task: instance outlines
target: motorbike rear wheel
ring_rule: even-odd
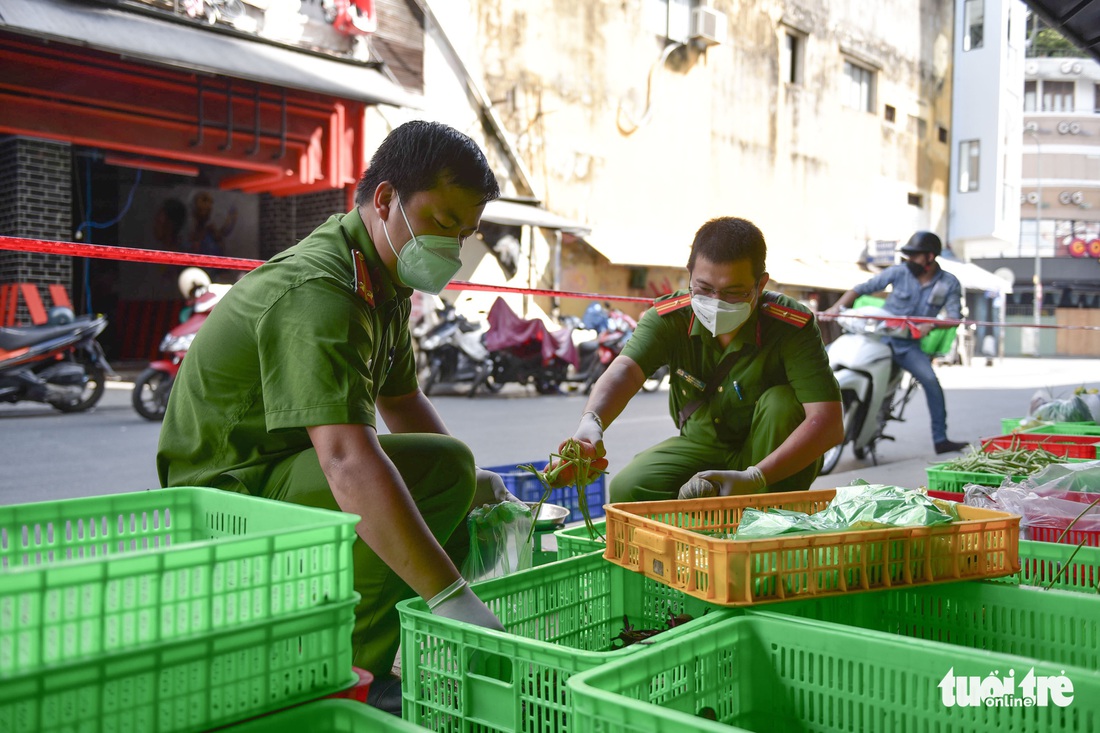
[[[132,404],[136,412],[144,418],[151,421],[159,421],[163,420],[173,382],[172,376],[166,372],[149,367],[142,371],[136,380],[132,394]]]
[[[642,385],[642,390],[648,393],[656,391],[662,384],[669,375],[669,369],[667,365],[658,368]]]
[[[421,388],[424,395],[430,395],[433,388],[439,381],[443,366],[441,359],[433,359],[430,363],[427,376],[424,379]]]
[[[855,395],[846,391],[842,396],[842,423],[844,427],[844,437],[841,443],[827,450],[823,455],[823,463],[818,475],[827,475],[833,471],[838,463],[845,445],[849,443],[853,436],[857,431],[857,427],[854,423],[859,412],[859,402]],[[853,448],[859,458],[858,450]]]
[[[73,413],[87,411],[97,404],[104,394],[105,389],[106,373],[104,368],[98,364],[84,363],[83,365],[87,379],[79,398],[69,403],[53,403],[53,407],[64,413]]]

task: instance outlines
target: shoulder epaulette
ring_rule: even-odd
[[[770,302],[761,303],[760,309],[765,315],[788,324],[801,328],[805,326],[812,318],[812,314],[799,310],[780,305]]]
[[[364,256],[361,251],[357,249],[353,249],[353,254],[356,282],[356,292],[367,304],[373,307],[374,303],[373,285],[367,270]]]
[[[691,304],[691,294],[687,293],[676,297],[656,302],[653,307],[660,316],[679,310]]]

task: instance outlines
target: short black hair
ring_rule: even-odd
[[[481,194],[482,203],[498,198],[502,192],[483,152],[471,138],[455,129],[442,123],[420,120],[402,124],[389,133],[379,146],[357,185],[355,203],[360,206],[370,201],[379,184],[386,180],[393,185],[400,197],[405,199],[418,192],[432,189],[444,182]]]
[[[687,265],[689,271],[693,271],[697,256],[718,264],[723,264],[744,259],[750,259],[754,278],[760,278],[765,271],[765,264],[767,251],[764,237],[759,228],[747,220],[733,217],[722,217],[708,220],[696,233]]]

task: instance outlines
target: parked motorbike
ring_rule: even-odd
[[[612,361],[621,353],[623,348],[632,335],[637,325],[633,318],[618,310],[611,311],[604,327],[595,339],[583,341],[576,345],[578,358],[578,367],[568,371],[565,381],[572,383],[582,383],[584,393],[588,394],[596,381],[606,370]]]
[[[75,316],[70,308],[54,307],[50,311],[48,324],[24,327],[0,327],[0,402],[36,401],[48,404],[62,412],[81,412],[92,408],[104,394],[106,376],[113,372],[96,337],[107,327],[107,319],[101,316]]]
[[[515,314],[502,299],[497,298],[487,316],[489,328],[484,337],[484,344],[490,353],[491,368],[474,386],[469,393],[472,397],[482,385],[493,392],[508,382],[534,385],[539,394],[559,394],[559,386],[566,378],[569,365],[578,366],[577,351],[568,328],[550,332],[540,319],[525,320]]]
[[[482,342],[481,326],[456,313],[454,306],[444,301],[443,307],[437,310],[433,319],[435,324],[419,337],[419,354],[424,366],[422,370],[421,389],[428,396],[438,384],[472,382],[469,394],[472,395],[477,386],[493,367],[490,355]],[[494,383],[485,385],[492,390],[498,390],[499,386]]]
[[[877,307],[865,307],[845,311],[835,319],[843,333],[827,347],[829,361],[841,390],[844,432],[844,441],[824,453],[821,475],[828,474],[835,468],[845,445],[850,444],[855,457],[861,460],[869,456],[877,466],[876,446],[882,440],[895,440],[884,432],[889,421],[904,421],[904,410],[913,397],[919,385],[911,375],[894,363],[890,346],[883,340],[888,336],[911,336],[910,326],[906,320]]]
[[[136,412],[144,418],[153,421],[163,420],[171,390],[183,359],[200,327],[231,286],[227,285],[212,284],[208,275],[199,268],[186,268],[179,277],[179,288],[189,304],[181,313],[181,323],[170,330],[161,341],[159,349],[165,358],[153,361],[136,378],[132,395],[132,404]]]

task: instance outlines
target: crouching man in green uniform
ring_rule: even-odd
[[[486,202],[499,196],[499,187],[482,151],[470,138],[444,124],[413,122],[399,126],[382,142],[356,189],[356,209],[328,220],[306,238],[245,276],[220,302],[195,339],[175,383],[161,433],[157,463],[162,486],[201,485],[360,515],[354,552],[355,588],[361,595],[353,637],[354,664],[375,674],[372,698],[389,691],[389,700],[376,701],[379,707],[400,711],[400,689],[389,674],[399,643],[399,619],[394,605],[415,593],[427,600],[435,613],[500,630],[500,622],[465,584],[458,570],[470,547],[464,520],[472,505],[513,499],[498,475],[477,470],[469,447],[449,435],[437,412],[418,388],[408,323],[412,288],[438,294],[459,269],[461,243],[476,231]],[[383,419],[391,434],[378,435],[377,416]]]
[[[710,220],[698,230],[687,262],[690,288],[659,299],[642,317],[633,336],[593,388],[574,437],[587,455],[604,457],[603,433],[655,370],[668,364],[670,411],[681,433],[638,454],[610,483],[611,502],[641,501],[807,489],[817,476],[824,452],[841,441],[843,433],[840,394],[812,313],[792,299],[764,289],[766,246],[761,230],[744,219],[727,217]]]

